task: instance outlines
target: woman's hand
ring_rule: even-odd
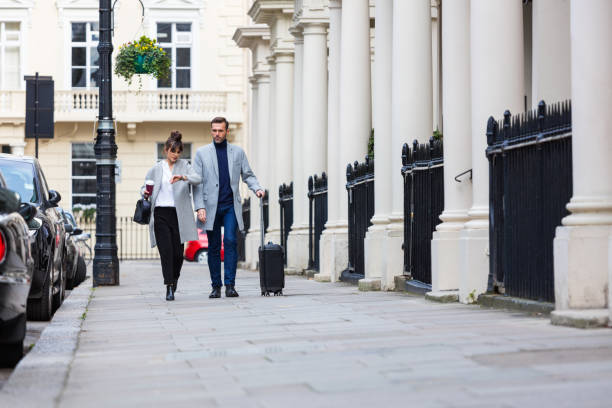
[[[205,224],[206,221],[206,210],[204,209],[199,209],[198,208],[197,213],[198,220]]]
[[[187,180],[187,177],[183,175],[174,175],[170,181],[171,184],[173,184],[178,181],[183,181]]]

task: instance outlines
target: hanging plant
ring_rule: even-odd
[[[134,74],[149,74],[158,79],[164,79],[168,77],[170,73],[171,60],[163,49],[157,45],[156,41],[142,35],[139,40],[135,42],[129,42],[120,46],[115,65],[115,74],[125,79],[131,85]]]

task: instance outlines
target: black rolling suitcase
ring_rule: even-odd
[[[264,246],[264,227],[263,204],[263,199],[260,199],[261,227],[261,245],[259,249],[259,267],[261,294],[263,296],[269,296],[271,292],[276,296],[280,296],[284,287],[284,254],[283,249],[280,245],[270,242]]]

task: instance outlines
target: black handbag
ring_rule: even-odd
[[[135,211],[133,218],[133,221],[139,224],[148,225],[150,220],[151,212],[151,202],[142,198],[137,201]]]

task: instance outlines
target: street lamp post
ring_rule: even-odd
[[[97,179],[96,212],[96,235],[95,254],[93,264],[93,286],[111,285],[119,285],[119,262],[117,254],[115,204],[115,163],[117,148],[115,141],[115,132],[112,114],[112,92],[111,55],[113,50],[111,34],[111,0],[99,0],[99,43],[97,48],[99,55],[99,111],[96,143],[94,147],[96,159]]]

